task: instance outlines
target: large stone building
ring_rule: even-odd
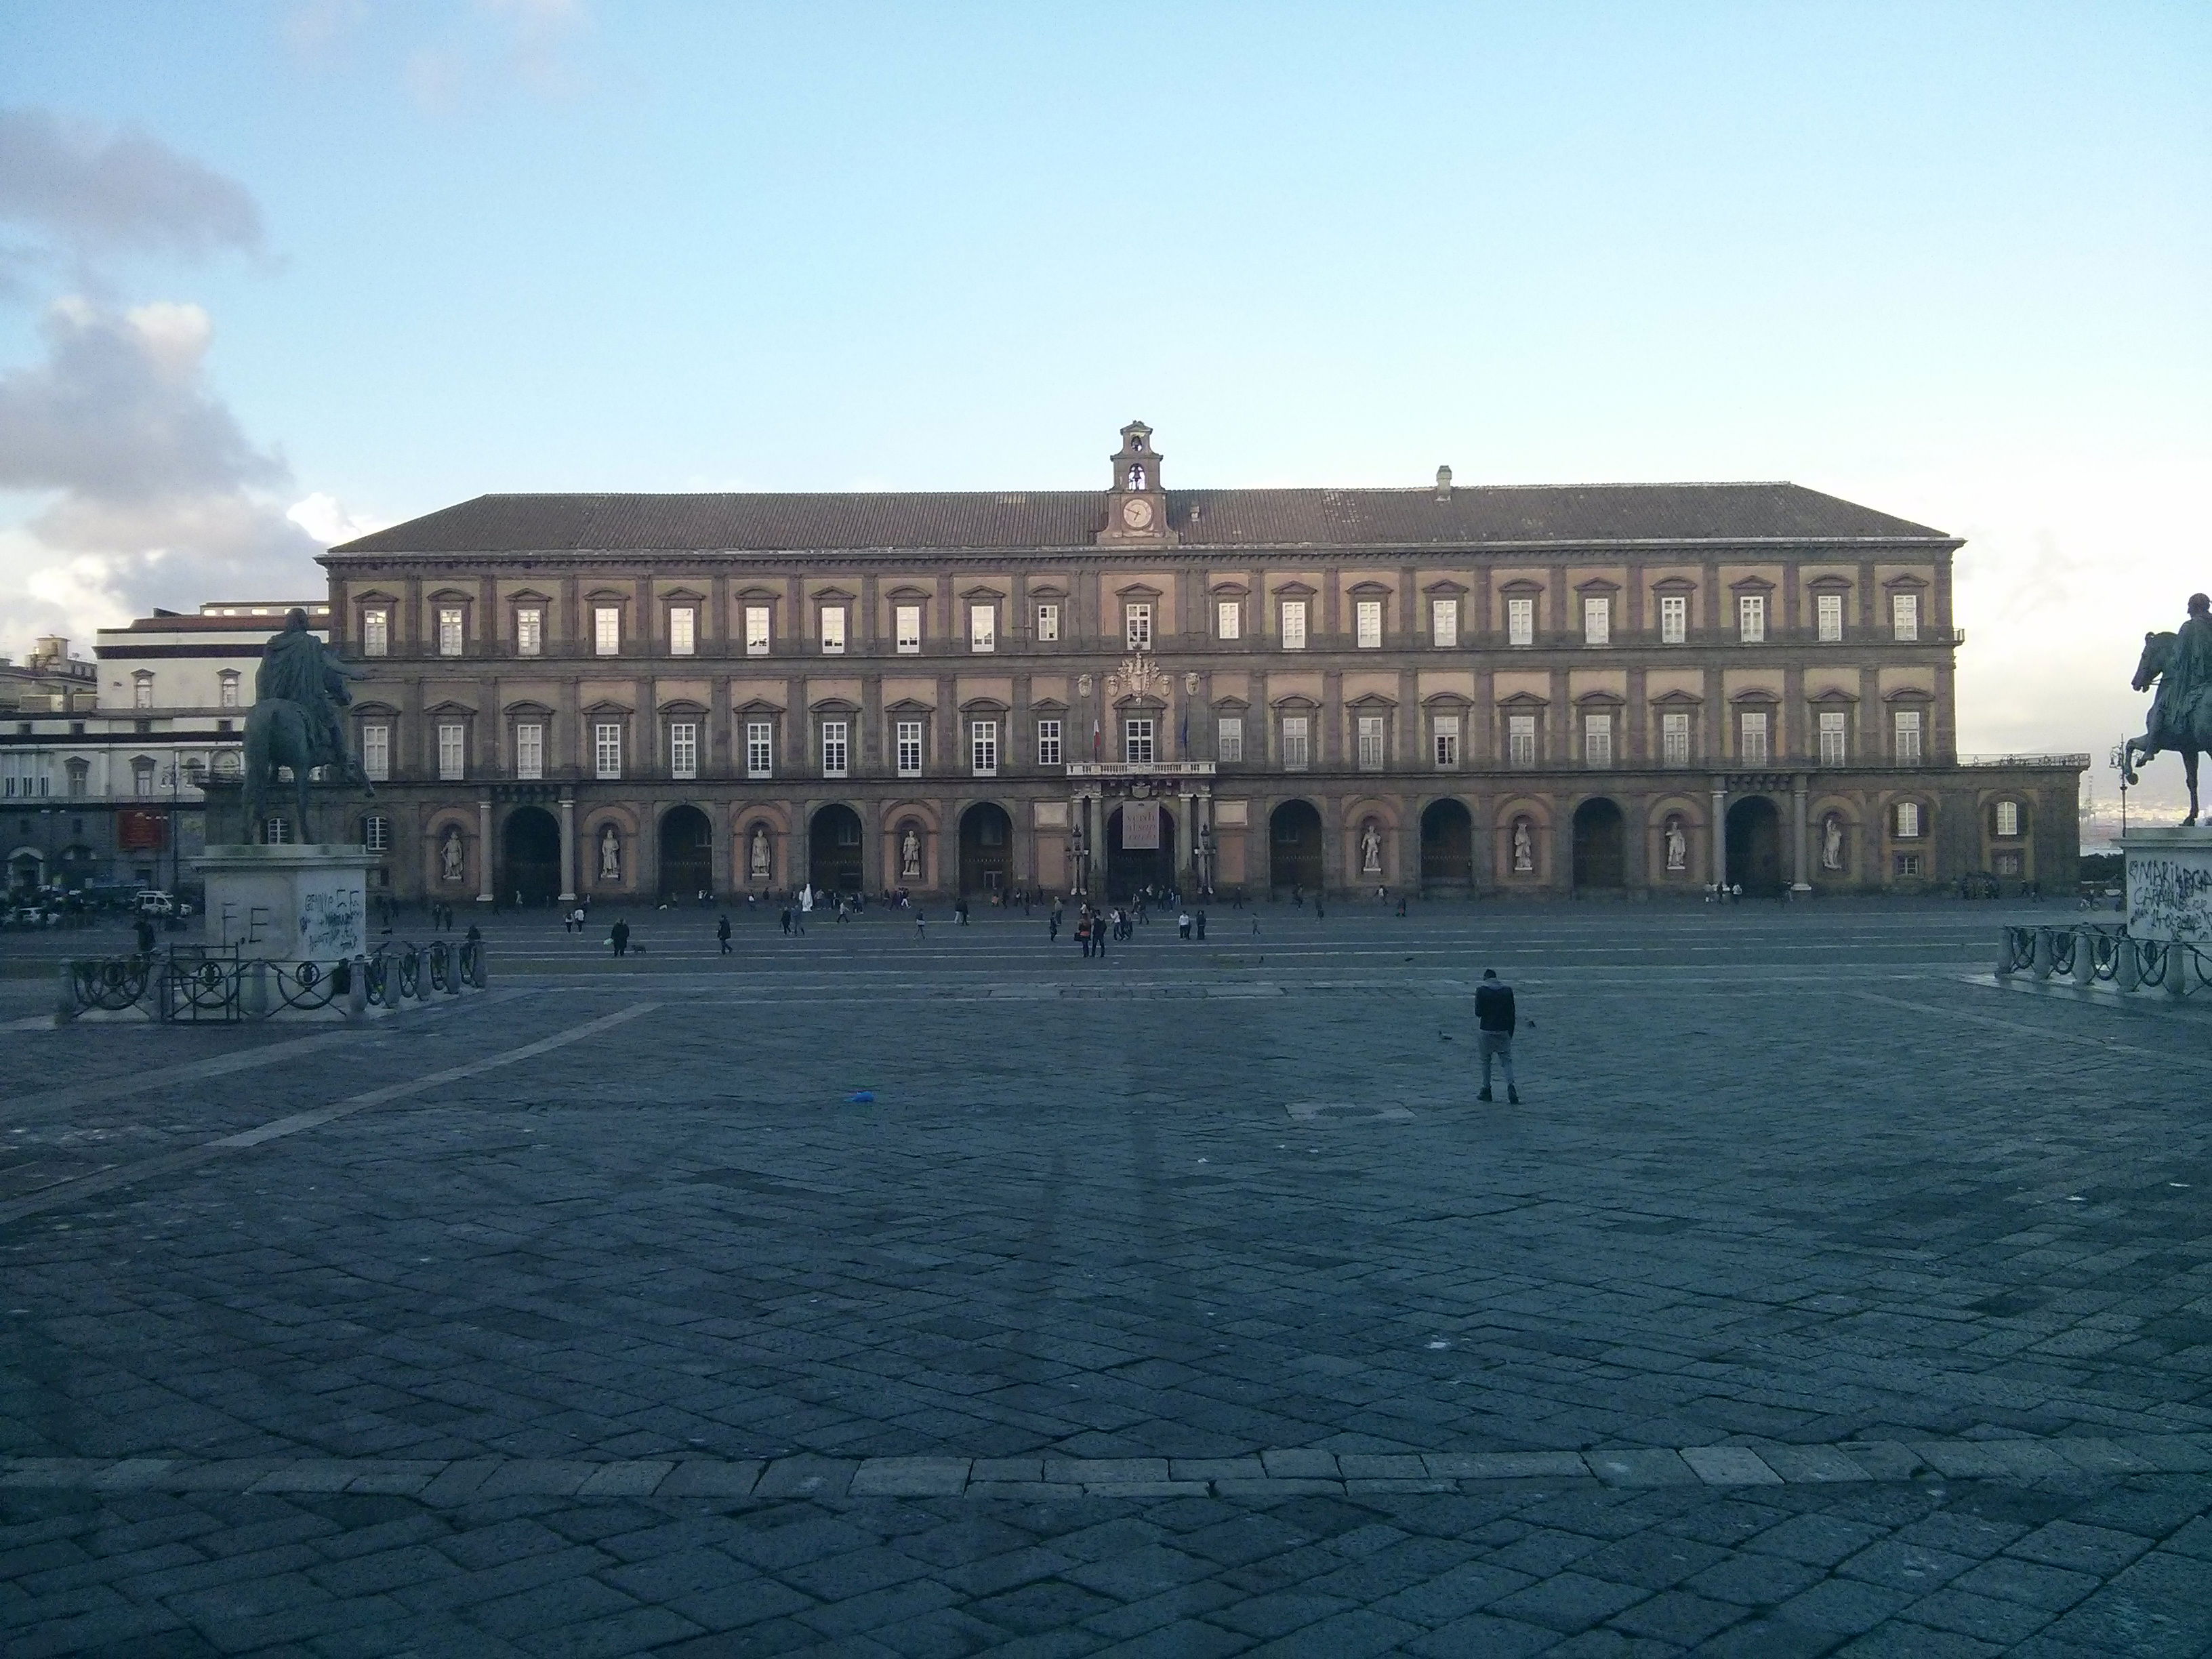
[[[1434,895],[1694,894],[1723,879],[1754,890],[1919,889],[1970,873],[2070,882],[2075,866],[2077,756],[1964,761],[1955,753],[1952,536],[1789,483],[1516,487],[1372,489],[1167,489],[1148,428],[1131,424],[1099,491],[483,496],[335,548],[325,556],[335,633],[370,669],[352,716],[377,796],[356,810],[396,895],[505,901],[818,888],[986,893],[1006,888],[1420,890]]]

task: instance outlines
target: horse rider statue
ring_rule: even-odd
[[[2200,592],[2188,599],[2188,616],[2179,632],[2148,632],[2132,685],[2139,692],[2158,683],[2144,736],[2130,739],[2123,747],[2122,770],[2129,786],[2138,782],[2137,763],[2169,750],[2182,754],[2189,795],[2189,811],[2182,823],[2193,826],[2198,819],[2198,757],[2212,747],[2212,598]]]
[[[279,768],[289,768],[295,793],[296,841],[310,842],[309,777],[317,767],[329,769],[329,775],[374,793],[347,744],[337,711],[352,702],[347,682],[362,677],[362,671],[344,666],[310,629],[306,611],[295,606],[288,612],[283,630],[270,638],[257,673],[255,702],[246,723],[244,793],[246,835],[258,841]]]

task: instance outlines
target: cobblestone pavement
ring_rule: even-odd
[[[748,917],[726,961],[697,913],[640,915],[641,962],[532,920],[495,919],[492,991],[354,1029],[37,1028],[38,981],[6,981],[0,1057],[0,1650],[9,1654],[1577,1654],[2194,1655],[2212,1650],[2212,1050],[2200,1021],[2006,994],[1963,981],[1993,956],[1996,905],[1689,908],[1215,912],[1205,945],[1156,922],[1100,963],[995,913],[967,929],[877,915],[787,940]],[[1474,1102],[1468,991],[1487,963],[1521,988],[1522,1107]]]

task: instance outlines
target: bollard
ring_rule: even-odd
[[[476,988],[480,989],[488,988],[489,980],[488,960],[488,944],[478,943],[474,955],[475,972],[473,982]]]
[[[2093,929],[2076,930],[2072,977],[2076,985],[2086,987],[2094,983],[2096,972],[2096,957],[2099,936]]]
[[[346,1018],[349,1022],[365,1018],[368,1006],[368,962],[365,955],[356,955],[348,964],[350,977],[347,994]]]
[[[2032,953],[2032,972],[2038,981],[2047,981],[2052,975],[2055,949],[2053,930],[2046,927],[2039,927],[2034,931],[2034,939]]]
[[[242,1012],[250,1018],[264,1018],[270,1012],[270,1000],[267,962],[257,959],[245,963],[241,969],[240,1004]]]
[[[2166,945],[2166,969],[2160,988],[2169,1000],[2179,1001],[2188,994],[2190,975],[2192,965],[2191,946],[2176,939]]]
[[[2114,981],[2123,992],[2133,992],[2140,988],[2142,976],[2135,941],[2124,936],[2116,941]]]
[[[73,969],[69,963],[64,961],[58,969],[58,988],[53,1022],[58,1027],[72,1022],[79,1011],[76,1000]]]
[[[2002,979],[2017,971],[2018,964],[2014,950],[2013,933],[2010,927],[2001,927],[1996,966],[1996,977]]]

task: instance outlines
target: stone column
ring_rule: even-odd
[[[1711,790],[1711,880],[1717,887],[1726,883],[1725,814],[1727,793],[1724,785],[1717,782]]]
[[[575,817],[575,801],[572,793],[564,792],[558,799],[561,852],[561,902],[572,904],[577,896]]]
[[[1088,854],[1085,893],[1095,897],[1103,893],[1105,884],[1106,853],[1104,839],[1106,817],[1103,805],[1103,787],[1088,797],[1086,841]]]
[[[1792,778],[1792,822],[1793,890],[1802,893],[1811,891],[1808,873],[1808,779],[1801,773]]]
[[[489,905],[494,903],[492,828],[493,805],[489,797],[480,798],[477,804],[479,832],[479,891],[476,898],[478,903]]]

